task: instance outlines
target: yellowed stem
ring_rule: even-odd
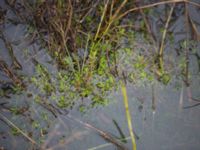
[[[131,138],[133,149],[134,150],[136,150],[136,144],[135,137],[133,131],[131,117],[129,109],[128,99],[126,87],[124,83],[122,81],[121,84],[121,89],[123,96],[125,108],[127,120],[129,130]]]
[[[103,14],[102,14],[100,22],[94,39],[95,40],[98,38],[101,27],[102,24],[106,13],[109,1],[110,0],[107,0],[107,1],[104,7]]]
[[[162,56],[163,54],[164,44],[167,32],[168,27],[169,25],[169,21],[170,23],[171,18],[175,5],[174,3],[171,9],[168,17],[166,22],[164,30],[162,36],[161,47],[160,45],[159,55]]]
[[[164,70],[163,57],[164,45],[167,32],[167,31],[169,24],[169,23],[171,19],[172,15],[175,5],[175,2],[171,8],[171,11],[170,9],[169,15],[166,22],[164,30],[162,35],[162,39],[161,44],[159,48],[159,53],[158,51],[159,55],[159,63],[161,72],[162,74]]]

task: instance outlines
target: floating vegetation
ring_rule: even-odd
[[[136,143],[132,127],[131,117],[128,106],[128,101],[125,84],[129,83],[142,86],[149,84],[153,84],[157,81],[164,85],[167,85],[176,78],[180,81],[184,81],[185,85],[189,88],[191,82],[190,57],[195,56],[200,71],[200,54],[196,49],[199,39],[199,33],[196,23],[188,13],[188,5],[196,7],[200,7],[199,3],[183,0],[171,0],[154,3],[138,2],[125,0],[121,1],[111,0],[39,0],[4,0],[6,8],[9,9],[14,17],[10,17],[7,11],[0,7],[0,38],[8,52],[11,63],[7,63],[3,56],[0,56],[0,72],[6,77],[6,81],[0,81],[0,97],[5,97],[9,98],[11,94],[16,94],[27,90],[27,97],[33,99],[26,107],[11,106],[7,109],[7,102],[1,102],[0,107],[5,108],[13,115],[22,115],[29,111],[32,105],[36,105],[42,107],[56,117],[60,114],[68,114],[70,109],[77,105],[80,112],[85,112],[91,108],[102,106],[106,106],[112,99],[109,97],[111,92],[121,89],[123,97],[130,136],[134,150],[136,150]],[[22,50],[27,58],[27,62],[34,66],[34,73],[26,76],[22,73],[23,69],[23,60],[18,59],[15,55],[13,43],[6,35],[3,29],[9,24],[16,25],[24,25],[26,32],[25,39],[28,39],[28,45],[25,50]],[[187,27],[187,33],[191,28],[192,32],[191,37],[187,35],[183,40],[176,42],[174,38],[174,33],[172,25],[177,18],[179,12],[178,9],[185,15]],[[4,120],[12,126],[12,134],[17,135],[21,134],[34,144],[38,144],[35,141],[9,120],[4,115],[0,115]],[[47,133],[46,128],[43,128],[40,122],[31,118],[31,126],[36,130],[40,130],[42,136]],[[119,141],[108,135],[98,131],[103,138],[123,149],[124,145]],[[125,135],[114,120],[114,123],[125,143],[126,141]],[[163,12],[158,16],[157,8],[153,8],[161,5],[165,6]],[[48,121],[48,115],[43,112],[35,112],[40,114],[44,121]],[[41,51],[49,58],[41,60],[38,56]],[[153,112],[156,108],[153,88],[152,105]],[[185,109],[194,107],[199,105],[199,102],[193,105],[184,107]],[[172,51],[173,46],[178,44],[179,46],[176,51]],[[154,26],[152,21],[155,17],[159,18]],[[30,45],[34,47],[29,49]]]
[[[175,63],[165,57],[164,50],[168,36],[167,34],[170,22],[173,18],[174,7],[176,7],[177,3],[173,1],[173,5],[169,11],[163,31],[161,35],[161,41],[157,40],[150,27],[147,17],[154,12],[147,9],[158,5],[172,3],[171,1],[149,5],[145,7],[138,7],[134,2],[122,1],[124,2],[106,1],[87,1],[83,3],[82,1],[29,1],[6,1],[6,4],[11,7],[19,22],[26,24],[28,33],[31,37],[31,43],[36,42],[51,56],[52,63],[47,65],[40,62],[34,58],[31,59],[36,68],[36,74],[31,78],[31,82],[39,89],[38,94],[34,94],[36,98],[41,97],[45,97],[52,103],[61,108],[72,108],[76,101],[82,99],[91,99],[90,105],[85,107],[94,107],[100,105],[107,105],[109,101],[108,93],[119,88],[119,80],[124,79],[128,82],[136,84],[144,84],[143,81],[152,82],[155,78],[164,84],[168,84],[171,80],[174,72],[173,68],[169,64]],[[140,22],[139,32],[133,28],[134,22],[130,22],[130,18],[134,18],[134,13],[128,17],[127,14],[138,10],[143,19]],[[184,75],[188,81],[188,69],[186,69]],[[12,55],[13,61],[20,66],[16,58]],[[51,65],[55,71],[48,69]],[[135,7],[135,9],[131,9],[132,3]],[[5,38],[3,38],[5,43],[9,45]],[[81,105],[81,110],[83,110],[85,105]],[[198,6],[195,2],[191,4]],[[19,5],[21,9],[16,9]],[[13,48],[8,48],[10,52]],[[156,46],[158,42],[160,46]]]

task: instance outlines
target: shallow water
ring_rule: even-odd
[[[200,105],[189,109],[183,109],[183,107],[190,106],[197,103],[188,99],[188,95],[192,95],[193,98],[200,99],[200,79],[197,61],[195,56],[191,55],[190,59],[191,85],[187,88],[184,83],[178,79],[174,77],[172,81],[169,85],[165,86],[158,82],[152,84],[132,85],[128,83],[127,90],[134,131],[137,135],[139,139],[136,140],[138,150],[199,150],[200,144]],[[90,124],[99,129],[108,133],[114,137],[120,138],[120,133],[113,121],[114,119],[127,139],[127,143],[123,144],[131,150],[131,143],[129,135],[121,90],[119,90],[110,94],[111,100],[109,105],[104,107],[102,106],[87,111],[84,114],[79,112],[77,106],[68,113],[72,118],[76,118],[80,121],[73,120],[67,115],[60,115],[56,118],[41,106],[39,106],[33,101],[33,97],[28,96],[26,90],[20,94],[10,94],[10,98],[0,97],[0,103],[7,102],[9,106],[22,107],[31,104],[29,110],[22,115],[12,115],[7,109],[0,107],[0,113],[2,114],[24,131],[31,133],[33,137],[38,143],[43,141],[42,148],[46,149],[49,148],[57,150],[67,149],[72,150],[98,149],[109,150],[116,149],[116,147],[103,139],[97,132],[84,126],[79,121]],[[20,44],[13,46],[14,54],[22,66],[22,70],[17,73],[27,76],[33,75],[35,71],[34,65],[31,61],[30,56],[34,56],[38,60],[50,67],[52,72],[56,72],[54,66],[46,63],[51,60],[44,50],[37,51],[39,45],[35,44],[28,46],[24,40],[26,27],[22,25],[13,25],[7,24],[2,30],[11,42],[21,40]],[[3,147],[8,150],[22,150],[31,149],[31,144],[21,135],[14,136],[11,128],[1,118],[0,123],[0,149]],[[166,53],[174,61],[180,57],[175,54],[175,48],[179,48],[178,43],[186,38],[184,22],[184,16],[181,12],[174,20],[169,30],[174,33],[175,39],[172,47],[167,43]],[[0,56],[11,67],[12,60],[1,39],[0,42]],[[199,9],[195,9],[191,6],[189,13],[191,17],[197,22],[197,27],[200,32],[199,20],[200,16]],[[152,25],[155,33],[157,31],[156,15],[152,21]],[[0,80],[9,80],[1,71],[0,74]],[[155,113],[152,109],[152,97],[155,101]],[[196,48],[200,55],[200,43],[197,43]],[[33,87],[30,84],[27,91],[31,91]],[[158,12],[162,11],[165,8],[159,7]],[[42,129],[47,130],[47,134],[42,133]],[[41,123],[37,129],[38,120]],[[44,115],[49,116],[46,121]],[[154,86],[154,92],[152,92],[152,86]],[[1,2],[1,6],[5,5]]]

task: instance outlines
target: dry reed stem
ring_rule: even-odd
[[[101,130],[88,123],[86,123],[76,118],[75,118],[72,116],[68,114],[66,117],[82,125],[83,125],[89,129],[90,129],[96,132],[102,137],[106,140],[115,145],[119,148],[124,150],[128,150],[127,149],[119,140],[117,140],[109,134],[104,131]]]
[[[106,13],[108,6],[109,0],[107,0],[105,6],[104,7],[103,14],[102,14],[100,22],[97,29],[97,32],[96,32],[94,40],[96,41],[97,37],[98,38],[101,27]]]
[[[162,36],[161,44],[159,50],[159,57],[163,57],[164,45],[167,32],[167,31],[169,24],[169,23],[171,19],[172,15],[175,5],[175,4],[174,2],[173,6],[172,6],[167,19],[164,29]]]
[[[143,19],[148,32],[151,37],[152,42],[155,47],[156,47],[156,40],[151,29],[147,18],[143,10],[144,9],[139,9],[139,11],[141,14]],[[138,6],[137,5],[137,7],[138,7]]]
[[[115,12],[114,15],[111,16],[109,20],[108,24],[105,29],[102,36],[106,35],[108,31],[110,28],[110,27],[112,24],[116,19],[119,14],[119,13],[121,10],[125,5],[128,1],[129,0],[124,0]],[[115,4],[111,5],[111,7],[114,7],[112,6]]]
[[[25,85],[24,84],[22,80],[11,70],[5,62],[5,61],[1,59],[1,56],[0,58],[0,69],[5,73],[8,78],[12,80],[12,82],[17,86],[21,86],[19,87],[24,88]]]
[[[186,33],[186,42],[184,46],[186,47],[184,47],[185,51],[185,77],[184,81],[186,86],[188,87],[190,86],[189,75],[189,52],[188,45],[189,27],[189,17],[188,6],[185,2],[185,18],[186,24],[185,22],[186,31],[187,35]]]
[[[198,7],[200,7],[200,4],[193,2],[192,2],[188,0],[167,0],[169,1],[164,1],[151,4],[138,7],[130,9],[125,12],[116,18],[116,20],[123,18],[125,16],[130,13],[138,10],[143,9],[154,7],[160,5],[174,3],[178,3],[183,2],[188,3],[194,5]]]
[[[111,22],[112,20],[116,20],[115,19],[118,15],[121,10],[125,5],[128,1],[129,0],[124,0],[115,12],[114,15],[110,18]]]
[[[6,117],[2,114],[0,112],[0,115],[3,120],[14,128],[18,130],[16,131],[18,131],[29,141],[33,144],[39,146],[35,140],[30,137],[25,133],[23,132],[25,131],[23,131],[19,128]]]

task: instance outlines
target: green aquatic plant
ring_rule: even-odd
[[[36,129],[38,129],[40,127],[40,123],[37,121],[33,121],[32,123],[32,127]]]
[[[20,133],[18,129],[14,128],[12,128],[11,131],[12,135],[16,136],[20,135]]]
[[[175,5],[172,6],[164,28],[160,27],[161,41],[156,41],[152,32],[148,22],[150,14],[154,13],[150,8],[159,4],[136,7],[135,3],[127,0],[121,1],[110,0],[100,1],[87,1],[83,3],[82,0],[72,1],[73,0],[65,1],[64,0],[48,1],[41,0],[35,1],[27,0],[20,5],[26,13],[17,11],[22,17],[24,22],[28,24],[27,31],[31,36],[31,42],[35,40],[44,52],[51,58],[51,62],[45,61],[38,62],[35,58],[39,56],[30,56],[35,66],[35,73],[30,80],[34,84],[34,88],[30,85],[33,95],[33,103],[48,110],[57,118],[57,113],[63,114],[64,110],[73,108],[73,106],[78,104],[78,110],[83,113],[87,112],[88,108],[108,105],[111,100],[109,96],[111,92],[120,88],[122,92],[130,137],[125,138],[120,129],[118,130],[123,140],[127,139],[131,139],[134,150],[136,150],[136,145],[135,136],[132,129],[132,123],[128,101],[127,92],[125,84],[127,82],[140,86],[144,86],[148,83],[152,83],[156,79],[160,82],[165,85],[169,84],[172,79],[175,72],[172,68],[177,65],[171,60],[165,49],[166,42],[173,39],[173,33],[168,33],[169,24],[171,20]],[[188,69],[188,56],[181,55],[181,59],[177,69],[181,74],[183,79],[187,80],[191,78]],[[33,129],[41,130],[41,138],[47,132],[46,128],[42,128],[42,124],[36,120],[31,123]],[[182,43],[183,50],[180,51],[188,54],[189,50],[186,42]],[[21,114],[20,110],[12,107],[11,112],[14,114]],[[14,134],[21,131],[24,136],[31,141],[24,132],[14,127]],[[41,118],[46,121],[50,120],[46,114],[42,114]],[[141,13],[127,16],[125,15],[137,10]],[[160,2],[160,4],[168,3],[175,3],[173,0],[166,2]],[[196,50],[195,55],[199,60],[199,56]],[[28,56],[28,49],[23,53]],[[16,6],[12,5],[13,10]],[[139,19],[134,20],[140,15]],[[2,90],[0,95],[4,94]],[[112,142],[112,137],[109,141]],[[41,145],[43,139],[40,142]]]
[[[83,15],[74,11],[73,7],[77,3],[84,6],[85,5],[78,2],[74,3],[62,1],[56,1],[55,3],[47,2],[36,2],[32,10],[31,10],[34,20],[29,20],[31,33],[35,32],[39,33],[41,44],[46,42],[46,50],[55,62],[57,72],[53,74],[42,64],[36,63],[36,69],[37,75],[32,77],[31,81],[36,85],[40,91],[40,96],[47,96],[50,102],[52,99],[58,107],[63,108],[71,107],[78,99],[90,99],[92,106],[104,105],[108,104],[108,96],[110,91],[117,89],[120,85],[118,81],[120,77],[123,78],[134,83],[140,80],[151,81],[153,80],[152,72],[148,71],[150,65],[148,64],[150,61],[145,59],[145,54],[141,54],[138,49],[133,48],[137,34],[130,28],[133,23],[125,19],[124,21],[128,22],[128,26],[124,26],[124,24],[119,21],[118,17],[123,9],[129,7],[129,3],[126,0],[122,2],[113,2],[107,1],[94,3],[97,10],[90,14],[90,11]],[[145,30],[145,21],[140,21],[143,25],[142,30]],[[86,29],[84,24],[90,25],[90,31]],[[42,34],[43,30],[46,31],[47,35]],[[129,42],[127,44],[122,42],[125,41]],[[68,23],[64,22],[67,18]],[[31,7],[30,3],[26,4]]]

